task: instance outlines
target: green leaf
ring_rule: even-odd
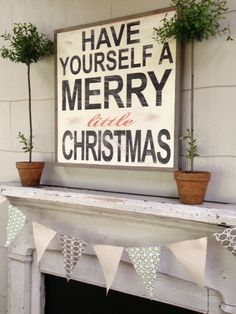
[[[154,39],[159,43],[163,43],[171,38],[175,38],[184,43],[195,41],[202,41],[218,35],[223,35],[228,34],[227,40],[232,40],[229,27],[221,27],[220,22],[225,19],[225,13],[229,10],[226,6],[227,2],[226,0],[172,0],[170,5],[176,8],[177,13],[174,17],[168,18],[168,12],[162,21],[162,25],[158,28],[154,28]]]
[[[44,34],[38,32],[37,27],[31,23],[15,23],[13,27],[13,34],[7,33],[2,34],[1,36],[9,46],[7,48],[4,44],[0,50],[0,54],[2,58],[8,59],[13,62],[19,63],[23,63],[27,65],[37,62],[44,57],[49,56],[53,53],[54,45],[52,41],[47,38]]]
[[[193,134],[190,129],[187,129],[186,132],[187,132],[185,136],[183,136],[183,140],[187,141],[186,153],[183,156],[188,159],[191,160],[195,159],[194,158],[199,156],[198,153],[198,149],[197,140],[193,138]]]
[[[22,149],[25,153],[32,151],[33,148],[33,144],[31,147],[30,143],[30,139],[26,137],[23,133],[19,132],[17,138],[19,139],[19,143],[22,144],[23,144]]]

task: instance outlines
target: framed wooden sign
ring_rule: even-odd
[[[165,10],[134,16],[55,31],[55,37],[57,49],[56,62],[56,120],[57,128],[56,149],[57,163],[68,165],[127,167],[168,169],[172,169],[176,166],[178,115],[176,89],[178,88],[177,69],[178,62],[177,58],[178,52],[176,40],[171,40],[164,44],[158,44],[153,38],[153,28],[158,27],[167,13]],[[175,11],[169,11],[168,15],[175,14]]]

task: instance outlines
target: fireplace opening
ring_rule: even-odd
[[[111,289],[106,297],[106,289],[101,287],[77,281],[71,280],[68,283],[65,278],[49,275],[45,275],[46,302],[45,305],[45,314],[125,314],[158,314],[156,313],[165,314],[196,314],[197,312],[154,301],[147,299],[112,290]]]

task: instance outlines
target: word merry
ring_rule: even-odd
[[[155,103],[151,105],[162,106],[162,91],[172,70],[167,68],[162,76],[160,82],[157,78],[156,75],[153,71],[149,71],[147,73],[135,73],[127,74],[124,78],[119,75],[114,75],[102,77],[95,77],[75,80],[73,88],[72,89],[68,80],[62,80],[62,111],[71,110],[69,111],[77,110],[81,110],[102,109],[100,108],[108,109],[110,104],[110,96],[114,99],[119,109],[120,108],[129,108],[133,106],[134,101],[132,96],[136,96],[142,106],[147,107],[150,105],[145,96],[144,91],[148,88],[150,93],[155,93]],[[122,92],[125,88],[126,92],[126,96],[122,96]],[[93,102],[94,95],[96,100],[100,99],[100,102]],[[113,86],[115,82],[116,87]]]

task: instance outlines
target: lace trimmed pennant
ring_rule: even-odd
[[[9,205],[8,210],[8,215],[7,234],[7,239],[5,245],[5,247],[8,247],[10,245],[26,223],[26,216],[17,208],[11,205]]]
[[[88,244],[82,240],[77,239],[73,237],[65,235],[60,235],[61,242],[62,246],[62,251],[64,259],[64,263],[66,272],[66,279],[69,281],[71,278],[72,273],[85,248]]]
[[[213,234],[213,235],[217,241],[227,249],[233,254],[236,256],[236,227],[232,227],[234,228],[229,228],[225,229],[222,233],[217,233]]]
[[[158,247],[146,247],[140,248],[136,247],[132,248],[127,248],[125,249],[127,252],[133,264],[136,271],[141,278],[144,284],[151,299],[152,299],[153,295],[153,290],[154,280],[156,279],[157,275],[157,270],[159,266],[160,260],[161,247],[157,246]]]

